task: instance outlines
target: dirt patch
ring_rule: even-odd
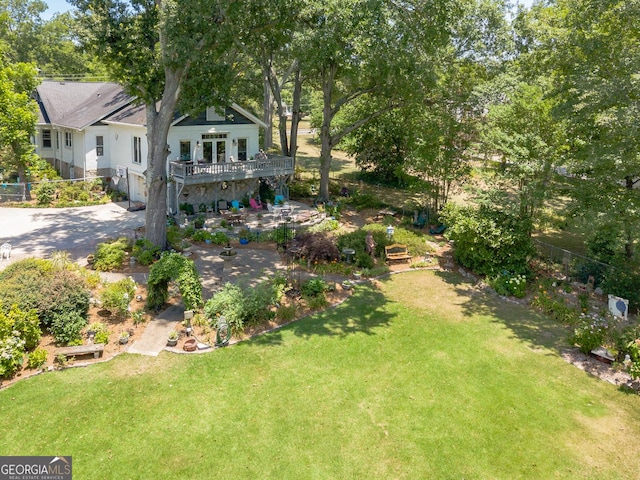
[[[585,354],[576,349],[567,349],[561,352],[561,357],[567,362],[588,373],[614,385],[627,387],[640,392],[640,381],[636,380],[634,381],[630,375],[625,371],[597,359],[594,356]]]

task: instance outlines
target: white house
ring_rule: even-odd
[[[120,85],[108,82],[96,83],[44,81],[37,87],[36,98],[40,108],[36,139],[36,153],[47,160],[65,178],[82,178],[105,177],[110,181],[125,175],[127,182],[118,182],[119,189],[127,183],[131,200],[146,203],[146,188],[145,173],[147,166],[146,114],[144,105],[137,103],[135,98],[125,93]],[[167,160],[167,170],[170,178],[168,203],[171,212],[176,212],[180,203],[192,203],[197,210],[200,203],[215,206],[220,199],[229,201],[256,193],[260,182],[266,182],[277,190],[286,189],[286,182],[293,173],[293,160],[288,157],[267,156],[259,153],[259,129],[268,127],[265,123],[235,103],[220,112],[211,107],[197,116],[177,114],[168,134],[168,142],[171,153]]]

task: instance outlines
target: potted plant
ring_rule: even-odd
[[[239,231],[238,235],[240,243],[244,245],[248,244],[251,237],[251,233],[249,229],[248,228],[244,228]]]
[[[172,330],[168,335],[167,341],[167,345],[172,347],[176,346],[179,338],[179,334],[176,330]]]
[[[201,214],[198,214],[194,221],[194,227],[197,229],[202,229],[204,226],[206,218],[205,214],[199,213]]]
[[[119,339],[119,343],[122,344],[127,344],[129,340],[130,336],[130,335],[127,331],[123,331],[120,335]]]

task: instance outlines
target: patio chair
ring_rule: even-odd
[[[275,197],[274,201],[276,205],[279,205],[284,204],[284,196],[282,195],[275,195]]]
[[[237,200],[233,200],[231,203],[232,208],[236,208],[239,212],[242,209],[244,209],[244,206]]]
[[[4,259],[5,258],[10,259],[11,250],[11,246],[9,243],[5,243],[0,246],[0,259]]]
[[[432,234],[441,234],[445,231],[447,227],[443,224],[438,224],[438,225],[429,229],[429,233]]]
[[[274,206],[269,202],[266,204],[268,212],[275,220],[276,214],[276,210]]]
[[[262,210],[263,208],[262,202],[253,198],[250,198],[249,201],[251,208],[257,211]]]
[[[223,210],[228,210],[229,208],[228,204],[226,200],[219,200],[217,204],[218,212],[225,211]]]
[[[421,229],[425,227],[427,223],[428,219],[428,216],[423,215],[425,214],[420,213],[415,220],[413,224],[416,228],[420,228]]]

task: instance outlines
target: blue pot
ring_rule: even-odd
[[[240,244],[245,245],[249,243],[249,241],[250,240],[242,238],[244,239],[240,239],[239,242]]]

